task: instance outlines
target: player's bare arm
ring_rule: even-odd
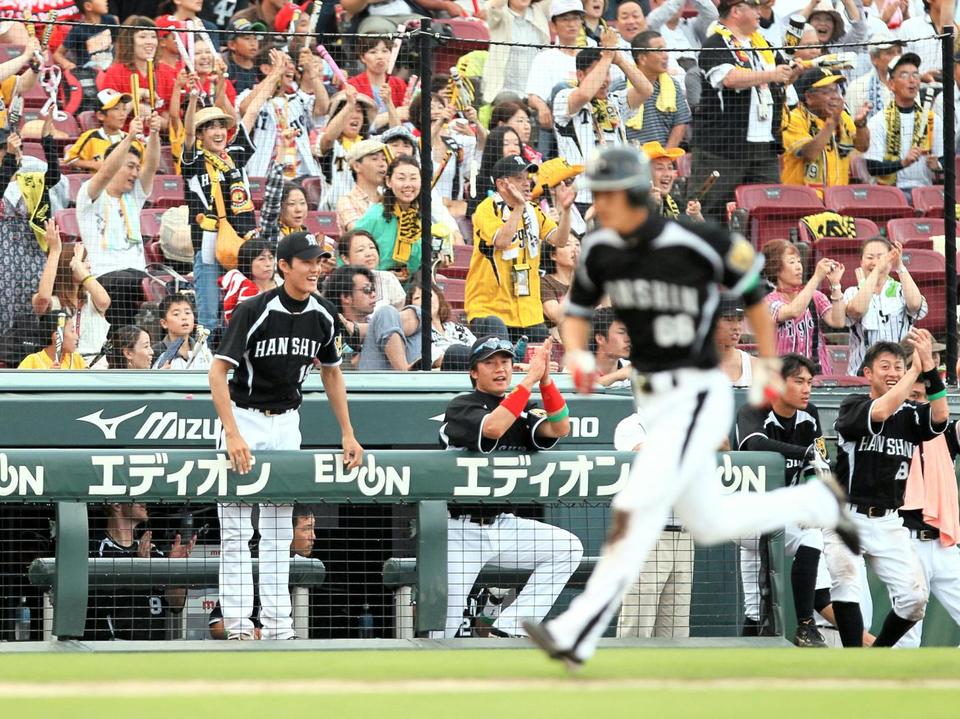
[[[546,422],[541,422],[537,427],[537,435],[544,437],[559,439],[568,436],[570,432],[570,425],[568,415],[568,410],[564,409],[561,416]],[[550,373],[550,361],[553,338],[548,338],[537,352],[542,355],[543,369],[539,384],[542,396],[553,389],[554,383]]]
[[[223,428],[226,444],[225,449],[235,471],[242,475],[250,471],[252,459],[249,447],[239,431],[233,412],[227,382],[227,375],[230,369],[229,363],[222,359],[215,358],[208,372],[212,400],[219,419]]]
[[[351,469],[359,466],[362,459],[363,449],[355,437],[350,419],[345,385],[342,373],[338,366],[332,367],[322,366],[320,372],[322,382],[330,404],[341,430],[344,464]]]

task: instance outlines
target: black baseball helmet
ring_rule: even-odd
[[[645,154],[632,147],[624,146],[615,146],[604,149],[587,163],[586,169],[580,180],[580,187],[594,191],[605,191],[626,190],[637,196],[644,195],[650,191],[652,183],[650,164]]]

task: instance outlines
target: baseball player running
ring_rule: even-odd
[[[815,372],[814,362],[798,353],[783,356],[781,373],[785,383],[784,393],[773,402],[770,409],[743,405],[738,412],[736,425],[737,447],[743,451],[768,451],[783,454],[786,464],[786,479],[789,486],[798,484],[801,473],[816,452],[826,459],[826,452],[818,410],[809,400]],[[818,528],[803,528],[788,524],[785,530],[787,551],[793,558],[791,580],[797,625],[794,643],[801,647],[826,647],[826,642],[815,626],[814,609],[820,610],[822,606],[814,606],[823,541],[822,531]],[[829,588],[829,576],[823,584]]]
[[[362,453],[351,426],[336,337],[339,331],[334,308],[316,293],[322,250],[316,238],[308,232],[295,232],[279,240],[276,254],[284,285],[238,304],[209,371],[212,399],[223,428],[217,449],[225,448],[234,469],[242,475],[251,470],[253,450],[300,449],[299,407],[302,400],[301,386],[310,370],[319,362],[324,390],[341,429],[344,464],[351,468],[359,465]],[[224,503],[218,506],[221,530],[220,599],[227,639],[254,639],[254,627],[250,619],[254,600],[251,559],[248,542],[252,536],[251,505]],[[263,639],[294,639],[288,581],[293,505],[260,505],[259,586]],[[231,367],[234,373],[228,384],[227,377]]]
[[[778,529],[788,524],[833,527],[857,550],[856,531],[844,509],[845,495],[828,473],[820,480],[763,494],[722,495],[715,479],[715,454],[733,421],[733,395],[726,376],[719,370],[712,336],[721,283],[745,298],[747,315],[763,359],[758,364],[753,385],[771,399],[779,396],[780,381],[772,323],[758,282],[763,260],[746,240],[709,225],[685,226],[654,213],[650,201],[651,174],[647,159],[632,147],[608,147],[591,163],[585,175],[601,228],[585,237],[581,258],[572,284],[561,331],[573,380],[579,392],[590,392],[596,370],[587,349],[592,309],[606,294],[630,334],[635,402],[648,421],[648,439],[635,459],[628,484],[614,499],[611,526],[600,560],[585,589],[565,613],[544,624],[526,623],[527,634],[548,654],[572,667],[588,659],[665,525],[671,506],[697,542],[708,544]]]
[[[870,383],[870,394],[856,393],[845,398],[840,406],[836,423],[840,451],[836,475],[847,485],[852,518],[860,533],[864,553],[872,569],[888,588],[893,606],[874,642],[875,647],[892,647],[924,614],[928,596],[927,582],[915,548],[897,510],[903,505],[905,490],[916,445],[939,437],[946,429],[949,416],[945,388],[934,363],[931,334],[926,330],[913,328],[906,337],[914,349],[912,365],[906,370],[906,352],[899,344],[885,341],[872,344],[864,356],[863,374]],[[825,553],[833,581],[831,593],[833,609],[843,646],[862,646],[863,620],[859,606],[862,557],[841,550]],[[917,405],[907,400],[917,380],[924,382],[930,404]],[[825,542],[830,543],[833,536],[825,531]]]
[[[905,490],[904,504],[899,512],[908,531],[923,568],[931,594],[937,598],[956,623],[960,625],[960,553],[955,545],[960,534],[960,512],[958,508],[957,487],[954,463],[960,451],[960,424],[955,420],[950,422],[944,434],[920,445],[915,452]],[[897,643],[897,647],[920,647],[923,621],[921,619]],[[927,403],[926,389],[922,382],[915,382],[909,400],[919,404]]]

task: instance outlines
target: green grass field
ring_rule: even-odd
[[[951,716],[960,700],[960,653],[955,649],[904,651],[806,651],[785,649],[604,649],[574,677],[533,650],[491,650],[48,654],[0,654],[0,709],[3,717],[22,719],[44,717],[149,719],[178,717],[256,719],[312,714],[325,718],[380,717],[472,719],[476,717],[612,719],[616,717],[796,718]]]

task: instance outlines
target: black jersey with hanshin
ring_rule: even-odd
[[[483,425],[490,413],[498,407],[504,398],[476,390],[470,393],[455,397],[447,406],[443,423],[439,431],[440,442],[442,449],[476,451],[486,454],[495,451],[527,452],[549,449],[557,444],[558,438],[537,436],[537,429],[546,419],[546,412],[534,402],[529,402],[520,416],[498,440],[482,437]],[[471,515],[472,519],[489,518],[506,511],[521,514],[515,505],[469,504],[449,504],[451,516]],[[531,512],[522,512],[523,516],[530,517]]]
[[[736,423],[737,448],[741,451],[767,451],[779,453],[786,459],[786,481],[788,485],[797,484],[807,451],[811,444],[822,438],[822,430],[817,408],[809,403],[805,409],[796,411],[792,418],[782,417],[771,409],[759,408],[744,404],[738,412]]]
[[[836,426],[839,447],[837,469],[837,476],[841,482],[845,482],[850,503],[887,509],[897,509],[902,505],[911,462],[918,444],[932,439],[944,431],[948,423],[934,424],[929,404],[905,402],[881,424],[871,420],[871,410],[875,400],[865,394],[854,394],[845,398],[840,406]]]
[[[301,386],[317,359],[323,366],[338,366],[341,360],[337,339],[340,331],[336,311],[328,301],[318,295],[311,295],[304,301],[294,300],[280,287],[238,303],[216,354],[217,358],[225,360],[236,367],[229,384],[231,399],[236,405],[260,410],[281,411],[298,408],[302,400]]]
[[[733,295],[742,295],[748,307],[763,301],[759,280],[763,259],[742,236],[731,234],[712,224],[689,225],[652,214],[635,231],[624,237],[610,230],[599,230],[584,237],[582,253],[565,307],[568,314],[590,320],[594,308],[605,295],[609,297],[617,317],[626,325],[631,341],[631,363],[639,372],[653,372],[685,368],[715,368],[719,362],[712,338],[722,285]]]

